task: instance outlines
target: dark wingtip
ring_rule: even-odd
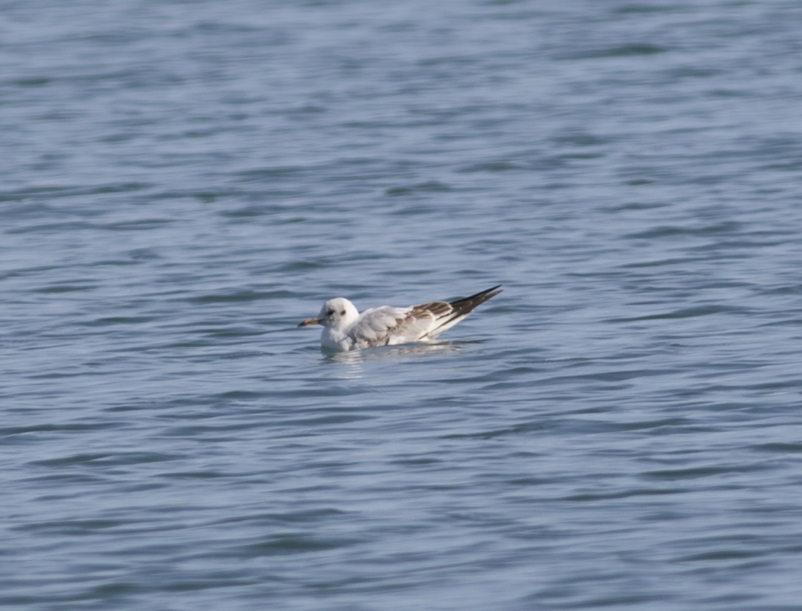
[[[501,284],[493,287],[480,292],[476,294],[458,301],[466,301],[470,300],[481,299],[480,303],[489,299],[501,293],[503,289],[501,289],[502,285]]]
[[[501,285],[498,285],[491,288],[466,298],[451,302],[450,305],[454,308],[456,316],[466,315],[472,311],[478,306],[502,292]]]

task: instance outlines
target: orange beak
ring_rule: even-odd
[[[320,324],[322,323],[321,319],[317,318],[311,318],[305,320],[298,324],[298,327],[308,326],[311,325]]]

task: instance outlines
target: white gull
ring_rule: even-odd
[[[393,345],[432,340],[464,319],[478,306],[501,292],[499,285],[469,297],[451,302],[437,301],[406,307],[382,306],[366,310],[361,314],[348,299],[338,297],[325,302],[317,318],[306,319],[300,323],[299,327],[319,324],[324,326],[321,336],[321,347],[328,351],[346,351],[377,346]]]

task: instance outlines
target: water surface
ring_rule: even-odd
[[[802,166],[802,8],[796,2],[495,2],[464,0],[378,4],[362,1],[296,3],[142,1],[53,3],[4,2],[0,18],[0,388],[3,492],[0,605],[17,610],[96,609],[232,610],[539,609],[750,610],[799,609],[802,598],[802,495],[799,345],[802,338],[802,206],[799,171]],[[346,296],[360,308],[463,297],[501,282],[506,290],[431,347],[405,346],[334,356],[321,354],[316,330],[294,328],[330,297]]]

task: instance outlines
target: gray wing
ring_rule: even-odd
[[[452,302],[437,301],[404,308],[383,306],[364,311],[347,333],[355,348],[390,345],[434,339],[464,319],[478,306],[501,292],[500,285],[463,299]]]
[[[399,344],[425,340],[429,338],[432,331],[437,328],[439,319],[452,311],[451,305],[444,302],[434,302],[405,308],[383,306],[367,310],[363,313],[348,332],[356,348]]]

